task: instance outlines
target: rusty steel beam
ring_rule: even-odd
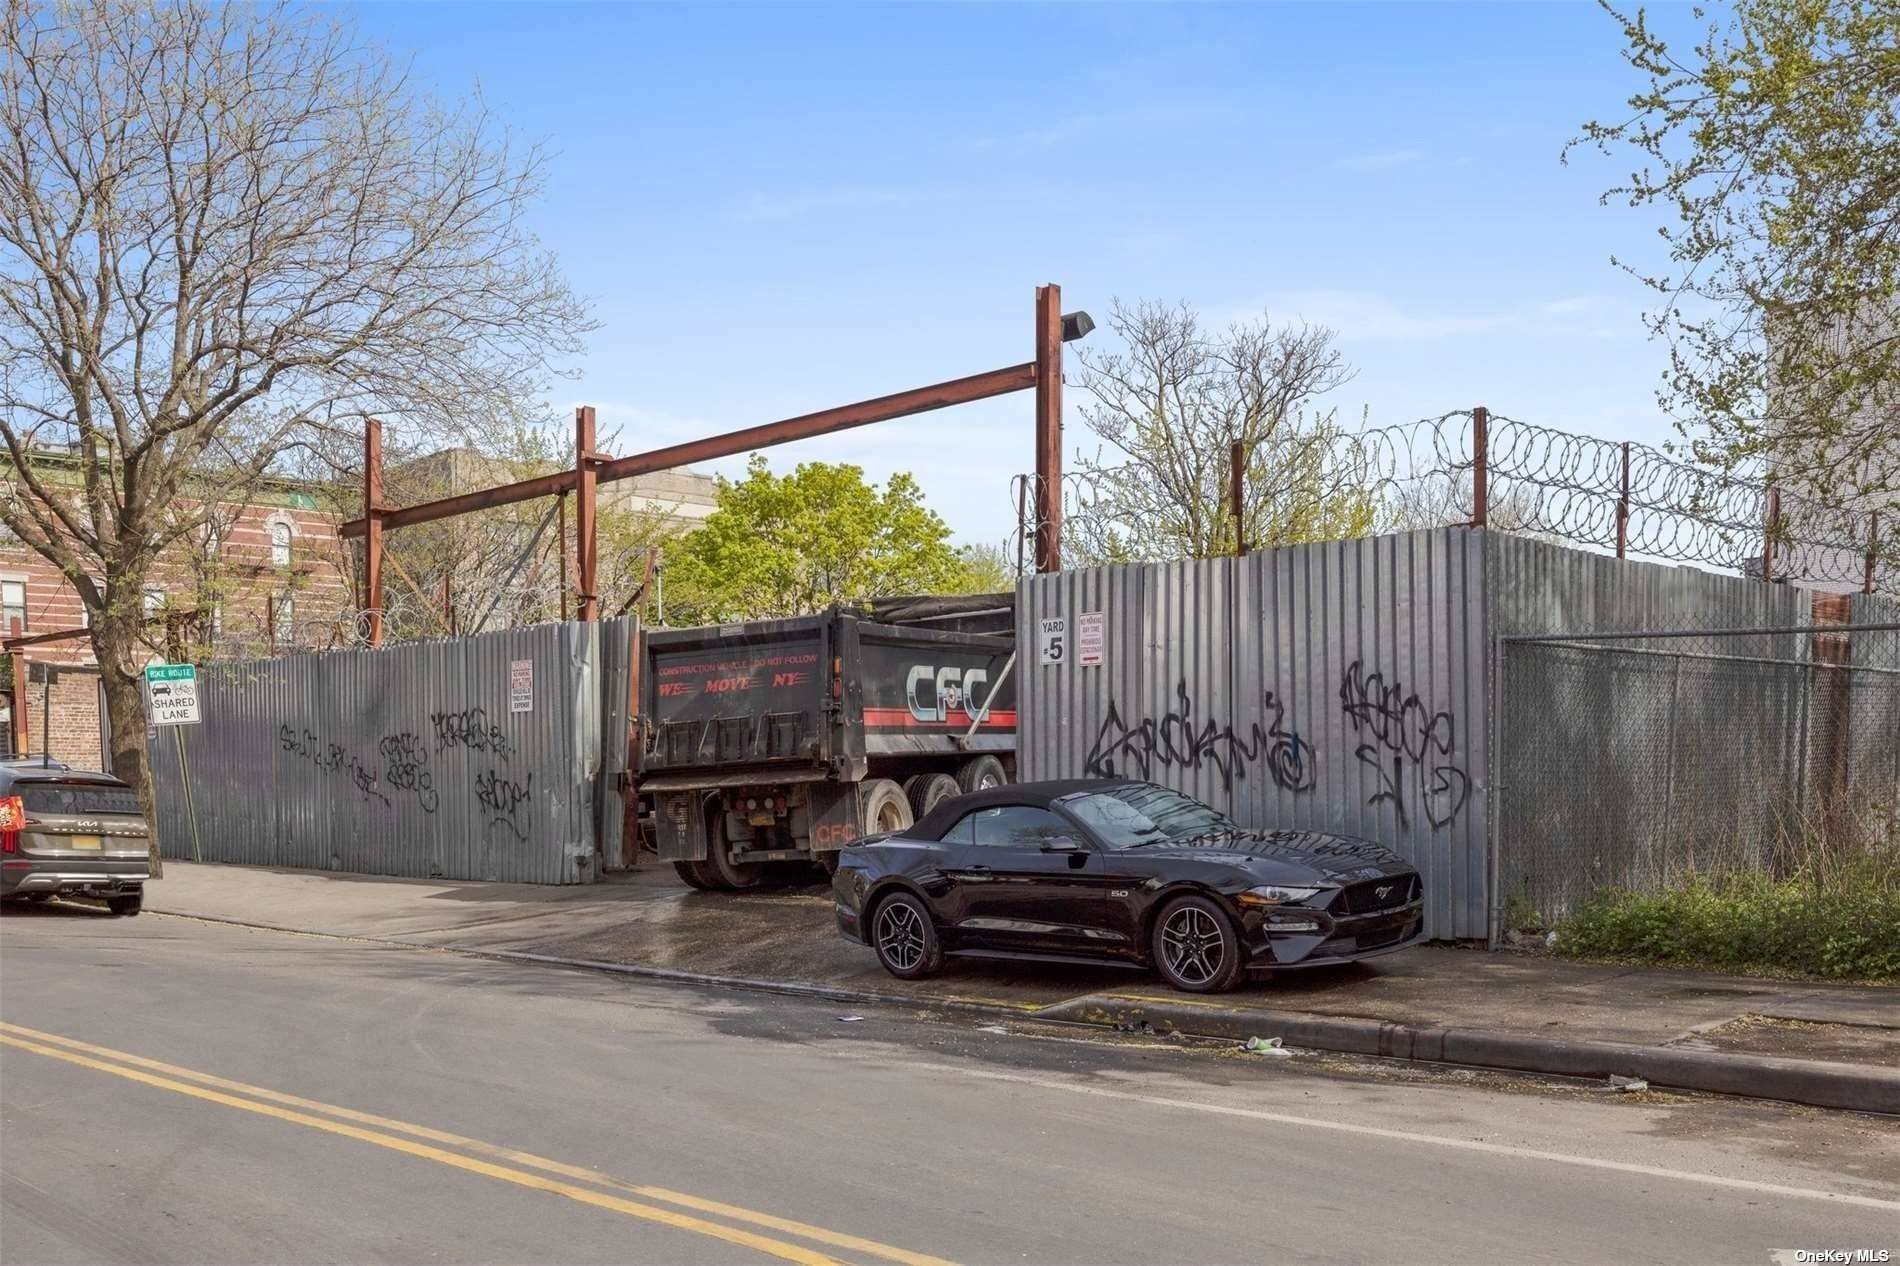
[[[1037,385],[1037,366],[1032,362],[997,370],[603,462],[597,467],[597,483],[606,483],[906,416],[1028,389]],[[572,491],[579,485],[576,470],[566,470],[535,478],[383,512],[380,517],[383,529],[393,529]],[[342,523],[338,535],[350,540],[367,535],[366,518]]]
[[[1052,284],[1037,288],[1035,298],[1034,364],[1035,406],[1035,442],[1037,481],[1037,525],[1036,562],[1039,573],[1060,571],[1062,496],[1061,420],[1062,416],[1062,327],[1060,286]]]
[[[579,406],[576,411],[576,557],[579,588],[577,618],[583,622],[595,622],[598,618],[596,513],[596,493],[598,457],[596,453],[596,414],[593,406]]]
[[[384,595],[382,575],[383,553],[383,530],[386,525],[383,504],[383,466],[381,422],[371,418],[366,424],[365,435],[364,501],[363,535],[365,540],[365,589],[370,618],[369,642],[372,647],[382,644]]]
[[[81,627],[28,635],[24,634],[5,638],[0,647],[9,652],[23,647],[59,641],[72,640],[89,636],[91,631],[89,628]]]
[[[1022,364],[762,425],[604,462],[599,471],[599,482],[609,482],[687,465],[988,398],[1034,387],[1037,382],[1037,366]]]
[[[452,517],[471,512],[569,492],[575,485],[575,471],[563,470],[552,474],[400,508],[384,510],[380,516],[382,529],[388,530]],[[351,539],[367,536],[366,519],[345,521],[338,529],[340,537]]]

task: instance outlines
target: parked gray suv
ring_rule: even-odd
[[[141,910],[143,887],[149,877],[147,827],[137,795],[129,786],[109,774],[80,770],[34,758],[0,763],[0,898],[43,901],[59,893],[102,898],[114,915],[136,915]]]

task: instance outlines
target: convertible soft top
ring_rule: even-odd
[[[942,802],[912,827],[900,833],[907,838],[940,842],[944,833],[971,811],[998,805],[1025,805],[1046,809],[1054,802],[1068,796],[1118,786],[1139,785],[1138,780],[1122,779],[1067,779],[1005,785],[952,798]]]

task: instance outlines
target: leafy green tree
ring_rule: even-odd
[[[924,505],[921,491],[911,474],[896,473],[882,490],[866,482],[862,469],[849,464],[803,463],[788,475],[773,475],[762,455],[753,455],[743,480],[720,479],[715,511],[666,555],[669,623],[706,623],[809,614],[838,601],[952,590],[964,572],[943,520]]]
[[[1661,38],[1640,9],[1631,17],[1604,6],[1623,26],[1625,59],[1642,80],[1621,123],[1588,122],[1577,141],[1635,159],[1636,171],[1603,198],[1667,211],[1659,230],[1670,265],[1653,273],[1631,267],[1661,298],[1646,320],[1672,351],[1658,397],[1690,438],[1696,458],[1725,466],[1765,464],[1782,480],[1842,498],[1900,489],[1900,136],[1900,6],[1892,0],[1739,0],[1686,51]]]
[[[1012,592],[1016,584],[1014,561],[998,546],[978,544],[961,547],[957,552],[960,573],[945,592],[977,594]]]

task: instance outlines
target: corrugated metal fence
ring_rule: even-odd
[[[593,624],[552,624],[461,639],[401,644],[377,651],[343,652],[206,665],[199,672],[202,724],[158,730],[150,742],[162,848],[167,857],[397,875],[549,883],[583,882],[598,877],[602,819],[620,822],[617,788],[602,776],[604,695],[603,644],[618,644],[620,702],[616,743],[625,762],[625,665],[630,619]]]
[[[1520,680],[1507,709],[1494,708],[1495,656],[1500,637],[1693,628],[1797,626],[1809,622],[1811,594],[1738,577],[1596,555],[1549,542],[1469,528],[1445,528],[1353,541],[1296,546],[1238,558],[1092,569],[1036,577],[1023,584],[1018,618],[1022,708],[1020,767],[1024,779],[1109,775],[1146,777],[1196,795],[1250,827],[1313,829],[1365,836],[1388,844],[1419,866],[1427,882],[1427,931],[1436,939],[1492,936],[1510,892],[1492,892],[1493,832],[1506,856],[1532,842],[1564,866],[1583,865],[1572,824],[1601,797],[1620,798],[1610,772],[1589,786],[1581,759],[1640,782],[1668,763],[1632,738],[1633,717],[1646,708],[1670,707],[1668,695],[1632,679],[1614,700],[1555,695],[1552,681]],[[1681,709],[1682,730],[1705,724],[1718,734],[1723,707],[1740,708],[1765,732],[1799,737],[1805,724],[1784,691],[1770,698],[1711,687]],[[1494,754],[1516,752],[1506,778],[1526,779],[1540,739],[1558,722],[1579,740],[1566,758],[1539,763],[1541,786],[1512,785],[1517,807],[1508,822],[1499,821]],[[1879,618],[1873,599],[1856,599],[1854,620]],[[1062,640],[1061,662],[1045,663],[1044,642]]]
[[[1487,733],[1482,531],[1443,528],[1364,540],[1292,547],[1240,558],[1087,570],[1036,577],[1022,586],[1019,616],[1022,691],[1021,776],[1026,779],[1103,775],[1143,776],[1194,794],[1248,826],[1315,829],[1367,836],[1396,847],[1426,875],[1428,932],[1438,938],[1480,937],[1486,933]],[[1045,664],[1039,639],[1043,620],[1062,620],[1066,642],[1061,664]],[[1082,662],[1094,636],[1083,627],[1099,614],[1103,628],[1100,665]]]

